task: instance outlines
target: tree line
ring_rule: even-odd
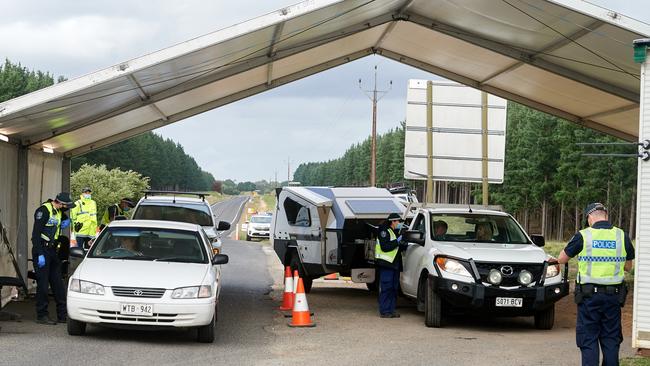
[[[72,159],[72,171],[76,172],[85,164],[100,166],[104,165],[108,170],[118,168],[124,171],[135,171],[150,179],[149,184],[155,189],[194,190],[212,190],[215,180],[211,174],[202,170],[193,158],[185,153],[183,147],[170,139],[164,139],[160,136],[150,132],[99,150],[94,151]],[[55,81],[54,76],[46,72],[30,70],[19,63],[13,63],[6,58],[4,64],[0,65],[0,102],[8,100],[53,85]],[[57,82],[66,81],[65,77],[59,76]]]
[[[602,201],[609,209],[610,221],[634,234],[637,160],[632,158],[584,156],[585,153],[637,153],[634,145],[605,145],[583,146],[576,143],[617,143],[624,142],[618,139],[509,101],[508,106],[504,184],[490,186],[489,204],[502,205],[506,211],[512,213],[529,232],[542,234],[552,239],[564,240],[584,225],[583,209],[589,202]],[[370,158],[370,137],[362,142],[352,145],[341,157],[323,162],[313,162],[301,164],[294,174],[294,179],[305,185],[362,186],[368,185]],[[404,123],[397,128],[377,137],[377,186],[386,186],[403,181]],[[449,182],[436,182],[435,201],[442,203],[482,203],[480,184]],[[422,181],[405,181],[423,197],[423,185]]]
[[[152,132],[148,132],[95,151],[90,152],[72,159],[72,170],[75,171],[84,164],[97,165],[104,165],[109,169],[118,168],[122,170],[132,170],[150,178],[150,184],[153,189],[168,190],[197,190],[201,191],[212,190],[215,180],[211,173],[203,171],[192,157],[186,154],[182,146],[170,139],[166,139]]]

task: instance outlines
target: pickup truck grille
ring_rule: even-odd
[[[161,298],[165,292],[165,289],[161,288],[147,288],[125,287],[119,287],[115,286],[110,288],[115,296],[125,297],[148,298]]]
[[[503,278],[502,282],[500,286],[510,287],[511,286],[522,286],[518,281],[518,277],[521,271],[525,269],[532,273],[533,277],[532,283],[538,283],[541,278],[544,265],[542,264],[527,264],[517,263],[518,264],[509,263],[480,262],[475,262],[478,271],[483,282],[488,282],[488,275],[491,269],[499,270],[502,272]],[[500,270],[504,267],[512,267],[512,274],[508,275],[508,271],[502,271]]]

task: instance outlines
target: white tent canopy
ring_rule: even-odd
[[[632,59],[632,40],[650,35],[650,26],[580,0],[505,0],[483,1],[461,0],[348,0],[307,1],[249,21],[0,104],[0,133],[23,145],[40,147],[47,146],[67,156],[74,156],[162,126],[371,54],[378,54],[625,139],[636,140],[638,128],[639,72]]]
[[[31,226],[31,211],[44,199],[69,188],[70,158],[130,137],[372,54],[377,54],[630,141],[638,141],[640,126],[650,130],[650,112],[640,121],[640,68],[633,63],[632,40],[650,37],[650,26],[581,0],[309,0],[263,16],[0,104],[0,135],[8,137],[10,143],[0,142],[0,210],[11,241],[17,243],[17,255],[21,271],[26,275],[29,249],[28,231]],[[641,229],[637,241],[638,262],[633,337],[633,344],[650,348],[650,265],[650,243]],[[650,227],[650,171],[640,162],[637,203],[637,228]],[[644,111],[650,110],[650,80],[644,94]],[[53,148],[55,155],[41,153],[43,147]],[[0,269],[6,268],[6,258],[0,257]],[[650,69],[647,62],[642,70]]]

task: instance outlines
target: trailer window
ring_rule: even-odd
[[[283,204],[287,219],[289,225],[307,227],[311,226],[310,212],[308,208],[295,201],[288,197]]]

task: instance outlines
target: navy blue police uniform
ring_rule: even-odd
[[[398,317],[399,315],[395,312],[400,273],[402,270],[402,258],[401,251],[407,247],[406,243],[399,242],[396,233],[390,228],[389,224],[381,225],[378,231],[378,239],[382,252],[390,252],[397,249],[397,253],[392,263],[381,259],[374,259],[379,273],[379,299],[378,297],[380,315],[383,317]]]
[[[51,200],[40,206],[35,212],[34,217],[34,222],[31,241],[32,241],[32,256],[37,283],[36,302],[37,323],[55,324],[55,322],[49,319],[48,312],[48,284],[52,291],[56,304],[57,318],[58,322],[65,322],[67,317],[65,288],[62,280],[61,269],[61,263],[57,250],[57,238],[60,227],[60,222],[54,223],[58,219],[50,217],[50,213],[45,204],[51,204]],[[39,266],[39,258],[42,254],[44,258],[44,263]],[[52,207],[53,212],[56,213],[60,211]]]
[[[576,344],[580,348],[582,356],[582,365],[598,366],[599,362],[599,345],[603,355],[603,366],[619,365],[619,347],[623,339],[621,327],[621,309],[623,300],[619,297],[626,295],[622,285],[612,286],[588,285],[575,285],[590,289],[588,293],[582,294],[578,306],[576,330]],[[579,231],[571,239],[563,251],[570,257],[576,257],[583,249],[584,237]],[[634,247],[626,232],[623,239],[626,253],[625,260],[634,260],[635,256]],[[613,225],[607,221],[599,221],[592,225],[592,229],[612,229]]]

